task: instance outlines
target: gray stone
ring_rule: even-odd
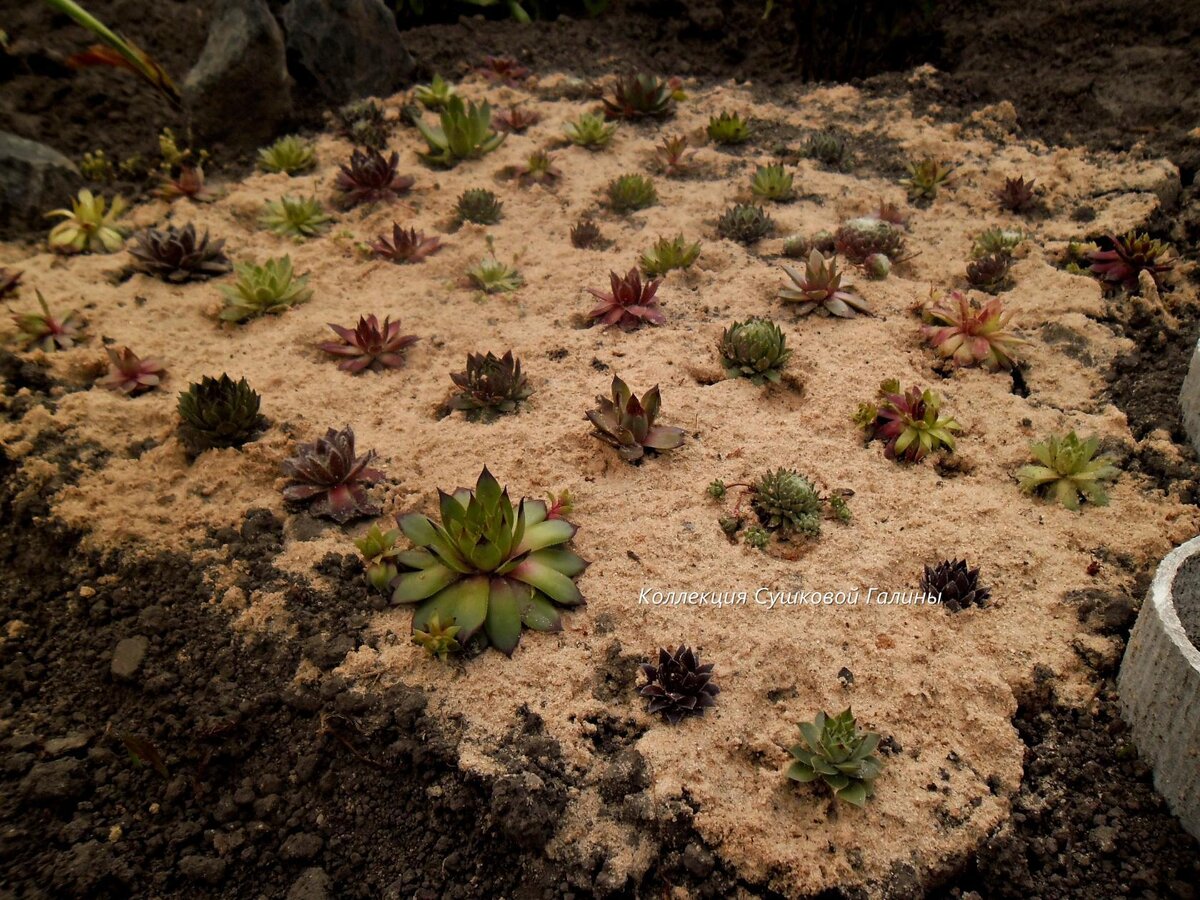
[[[60,738],[49,739],[45,743],[43,749],[46,756],[53,758],[73,753],[86,748],[91,739],[91,734],[87,732],[75,732]]]
[[[53,223],[44,216],[52,209],[66,206],[82,182],[81,176],[73,163],[59,152],[43,144],[22,138],[8,132],[0,131],[0,236],[11,236],[29,229],[47,229]]]
[[[332,883],[328,874],[322,868],[312,867],[304,870],[289,890],[286,896],[286,900],[328,900],[332,891]]]
[[[122,639],[116,646],[111,663],[111,671],[113,676],[119,679],[126,680],[134,678],[143,664],[149,645],[149,640],[144,636],[139,635],[134,637]]]
[[[68,757],[35,765],[22,781],[22,791],[26,798],[35,803],[50,804],[79,799],[87,789],[88,781],[84,766],[77,758]]]
[[[232,146],[253,147],[268,142],[292,113],[291,82],[288,74],[284,37],[265,0],[220,0],[213,13],[206,42],[200,57],[185,79],[182,93],[195,130],[204,140],[224,142]]]
[[[404,46],[392,12],[382,0],[291,0],[283,10],[283,21],[287,34],[287,50],[297,79],[309,78],[326,101],[337,106],[361,96],[388,96],[411,79],[415,66],[413,59]]]
[[[1180,403],[1184,428],[1194,447],[1200,452],[1200,342],[1198,342],[1192,353],[1189,368],[1180,391]]]

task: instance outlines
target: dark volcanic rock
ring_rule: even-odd
[[[66,205],[80,183],[80,175],[73,163],[59,152],[46,145],[19,137],[8,132],[0,131],[0,236],[9,236],[27,228],[43,228],[47,226],[45,215],[48,210]]]

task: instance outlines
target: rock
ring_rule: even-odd
[[[289,890],[286,896],[286,900],[327,900],[331,896],[332,884],[330,877],[322,868],[312,867],[304,870]]]
[[[81,183],[81,176],[73,163],[59,152],[46,145],[19,137],[8,132],[0,131],[0,237],[8,237],[27,229],[47,229],[52,223],[44,217],[49,210],[69,205],[69,200]]]
[[[24,778],[21,785],[24,796],[32,802],[40,804],[54,804],[78,799],[84,795],[88,785],[88,779],[84,764],[73,756],[35,765]]]
[[[225,861],[216,857],[207,857],[196,855],[188,855],[179,860],[179,871],[187,879],[214,885],[219,883],[224,879],[226,867]]]
[[[702,879],[707,878],[715,868],[715,860],[712,854],[699,844],[691,841],[685,848],[683,858],[684,867],[696,877]]]
[[[310,80],[327,103],[338,105],[363,96],[388,96],[413,75],[415,63],[404,46],[392,12],[382,0],[291,0],[284,9],[282,17],[287,34],[287,51],[298,81]]]
[[[134,678],[143,664],[149,645],[149,640],[144,636],[139,635],[134,637],[122,639],[117,645],[114,651],[111,663],[111,672],[116,679],[127,680]]]
[[[199,59],[187,75],[182,90],[185,104],[190,114],[193,127],[199,136],[209,141],[220,140],[232,146],[255,147],[268,142],[292,113],[291,80],[288,74],[284,37],[265,0],[219,0],[211,19],[206,43]]]
[[[46,740],[43,749],[46,756],[54,758],[75,752],[86,748],[91,739],[91,734],[86,732],[75,732],[60,738]]]
[[[323,840],[319,835],[301,832],[293,834],[286,839],[280,849],[280,856],[284,859],[289,861],[310,859],[318,854],[322,850]]]

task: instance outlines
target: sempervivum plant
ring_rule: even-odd
[[[392,322],[386,316],[381,326],[375,314],[361,318],[354,329],[329,323],[330,327],[341,340],[320,343],[318,349],[340,358],[339,369],[356,374],[366,369],[398,368],[404,365],[407,348],[418,340],[417,336],[401,334],[400,321]]]
[[[114,196],[110,207],[103,195],[95,195],[87,189],[81,189],[69,208],[60,208],[47,213],[47,217],[60,217],[64,219],[51,229],[48,239],[49,245],[54,252],[66,254],[85,253],[113,253],[122,249],[127,229],[116,221],[122,216],[128,205],[122,196]]]
[[[76,311],[70,311],[62,320],[53,315],[40,291],[35,291],[41,309],[40,313],[13,314],[12,318],[18,329],[16,339],[22,349],[37,348],[47,352],[57,349],[70,349],[83,335],[84,322]]]
[[[1051,435],[1044,441],[1031,444],[1030,450],[1037,464],[1026,465],[1016,472],[1022,492],[1051,497],[1071,511],[1079,511],[1081,498],[1099,506],[1108,505],[1108,497],[1102,482],[1115,479],[1120,472],[1108,457],[1096,456],[1100,442],[1094,437],[1081,441],[1073,431],[1063,437]]]
[[[303,198],[285,196],[276,201],[268,201],[259,220],[259,224],[278,235],[291,238],[298,241],[317,236],[327,229],[332,220],[315,197]]]
[[[567,123],[564,129],[565,135],[573,144],[592,151],[597,151],[606,147],[611,143],[618,127],[617,123],[608,123],[602,116],[591,113],[583,113],[575,120]]]
[[[793,177],[781,164],[770,165],[758,167],[751,179],[751,191],[756,197],[773,202],[785,202],[794,198]]]
[[[342,207],[347,209],[366,203],[389,202],[410,190],[415,182],[413,177],[398,174],[399,154],[393,151],[388,158],[374,148],[354,149],[348,163],[344,163],[340,166],[334,185],[339,194]]]
[[[939,355],[959,366],[980,365],[992,371],[1012,369],[1018,360],[1018,354],[1025,341],[1017,336],[1010,327],[1012,313],[1004,309],[1001,299],[995,296],[982,306],[970,299],[962,292],[952,291],[949,295],[926,308],[925,313],[932,323],[922,326],[922,332]]]
[[[292,269],[292,258],[286,255],[281,259],[269,259],[260,266],[253,263],[237,263],[237,281],[220,289],[225,296],[225,305],[220,317],[222,322],[244,322],[248,319],[285,312],[300,303],[305,303],[312,299],[312,289],[308,285],[308,275],[296,276]]]
[[[954,166],[933,157],[926,157],[919,160],[913,160],[906,163],[908,175],[899,182],[907,188],[910,199],[928,201],[935,198],[939,188],[947,183],[954,170]]]
[[[787,772],[789,778],[801,783],[808,783],[820,779],[832,790],[834,796],[857,807],[863,807],[873,794],[873,783],[882,772],[883,763],[874,753],[881,739],[879,733],[859,731],[850,708],[835,716],[829,716],[822,711],[818,713],[813,721],[799,723],[802,741],[789,749],[794,759]]]
[[[737,204],[730,206],[717,221],[717,232],[720,237],[746,244],[752,244],[769,235],[774,230],[774,222],[762,208],[747,204]]]
[[[129,252],[140,270],[170,283],[180,283],[211,278],[227,273],[233,268],[223,251],[224,239],[210,240],[208,233],[198,236],[194,225],[189,223],[183,229],[171,225],[164,229],[150,228],[137,232]]]
[[[588,313],[588,318],[603,324],[607,327],[618,327],[628,332],[644,324],[660,325],[666,320],[658,306],[656,294],[660,281],[651,279],[643,283],[638,270],[634,267],[623,277],[614,272],[610,272],[611,291],[607,294],[592,288],[586,289],[601,302]]]
[[[294,450],[295,455],[283,461],[281,469],[287,481],[283,489],[283,497],[287,502],[305,505],[310,515],[332,519],[340,524],[362,517],[377,515],[380,510],[368,499],[365,488],[383,479],[382,473],[370,467],[376,453],[372,450],[361,456],[356,454],[354,431],[348,426],[340,430],[329,428],[324,436],[311,443],[298,443]]]
[[[179,395],[178,410],[180,421],[178,428],[179,438],[191,456],[195,456],[212,448],[237,448],[255,438],[265,428],[266,420],[260,413],[261,398],[243,378],[235,382],[225,373],[218,379],[206,376],[198,383],[192,383],[187,390]]]
[[[982,585],[979,578],[979,568],[971,569],[965,560],[944,560],[933,566],[925,565],[920,588],[928,594],[937,594],[942,605],[956,613],[971,606],[982,606],[990,598],[990,589]]]
[[[1035,205],[1037,197],[1037,190],[1033,179],[1026,182],[1023,176],[1015,178],[1007,177],[1003,186],[994,191],[993,195],[1002,208],[1018,214],[1029,210]]]
[[[1107,284],[1120,286],[1130,290],[1137,288],[1139,272],[1146,271],[1158,284],[1160,275],[1173,267],[1174,263],[1170,246],[1145,234],[1130,231],[1124,235],[1108,234],[1110,248],[1089,253],[1091,273]]]
[[[837,252],[853,263],[862,264],[872,255],[883,255],[893,262],[901,262],[905,257],[905,238],[901,229],[893,224],[875,216],[866,216],[849,220],[841,225],[833,235],[833,243]]]
[[[397,223],[393,223],[392,242],[388,241],[386,236],[380,235],[369,247],[375,255],[399,264],[408,263],[418,263],[439,250],[442,246],[440,238],[436,236],[427,237],[423,232],[419,232],[414,228],[404,229]]]
[[[391,529],[384,533],[377,524],[372,524],[367,533],[355,541],[355,545],[361,554],[365,565],[367,582],[380,593],[390,592],[390,583],[399,575],[398,561],[402,552],[396,544],[401,533],[399,529]]]
[[[871,315],[868,302],[852,290],[852,282],[838,271],[835,258],[826,259],[819,251],[813,249],[810,254],[803,274],[788,265],[781,265],[792,283],[782,288],[778,296],[786,302],[795,303],[800,314],[805,315],[818,310],[823,314],[846,318],[852,318],[859,314]]]
[[[440,125],[430,127],[422,118],[417,118],[414,123],[428,145],[428,151],[417,154],[429,164],[449,168],[461,161],[480,157],[497,149],[508,135],[492,131],[491,123],[491,107],[486,101],[479,105],[472,102],[464,106],[462,99],[455,94],[447,100],[440,113]]]
[[[386,147],[387,139],[391,126],[387,119],[385,109],[374,99],[355,101],[339,108],[334,117],[338,132],[354,144],[382,150]]]
[[[455,218],[458,223],[471,222],[476,224],[489,225],[498,223],[502,216],[502,203],[492,191],[485,189],[477,188],[464,191],[457,200],[455,210]]]
[[[1011,255],[1019,244],[1029,236],[1021,229],[997,227],[992,227],[980,233],[973,244],[972,249],[972,257],[977,259],[989,255],[996,254]]]
[[[452,97],[456,97],[457,93],[453,85],[448,82],[439,74],[435,73],[432,78],[430,83],[426,85],[418,85],[414,90],[414,98],[428,109],[435,110],[443,109],[448,103]]]
[[[161,363],[151,358],[141,359],[128,347],[113,348],[109,346],[106,350],[110,363],[107,373],[96,381],[96,385],[126,396],[133,396],[156,389],[166,371]]]
[[[695,150],[689,148],[689,143],[687,137],[682,135],[675,135],[664,139],[655,149],[655,161],[659,171],[667,177],[681,177],[694,171],[697,167],[695,160]]]
[[[606,203],[613,212],[623,213],[645,209],[656,204],[658,199],[656,190],[651,180],[639,174],[626,174],[618,177],[606,186]]]
[[[477,265],[469,268],[466,272],[468,282],[488,294],[514,292],[524,284],[523,278],[515,268],[492,256],[481,260]]]
[[[930,389],[921,390],[914,386],[902,392],[898,380],[890,379],[882,383],[875,403],[861,404],[853,420],[864,429],[867,440],[880,440],[885,442],[885,457],[899,461],[918,462],[931,452],[944,448],[949,452],[954,451],[956,442],[954,434],[962,429],[954,419],[940,415],[941,399]]]
[[[830,166],[839,166],[846,157],[846,142],[836,134],[828,131],[822,131],[811,134],[806,140],[803,147],[804,156],[818,161]]]
[[[595,221],[589,218],[583,218],[570,228],[569,234],[572,245],[579,249],[589,249],[603,247],[606,243],[599,227]]]
[[[533,392],[519,362],[510,349],[500,358],[491,353],[483,354],[468,354],[465,370],[459,373],[451,373],[451,379],[458,389],[448,404],[451,409],[463,411],[470,421],[490,421],[500,415],[514,412],[517,405],[527,399]]]
[[[611,94],[603,98],[604,113],[608,119],[666,118],[674,112],[676,89],[668,82],[646,73],[618,78]]]
[[[484,58],[483,64],[475,70],[488,81],[495,84],[502,84],[512,87],[518,86],[531,75],[530,69],[511,56],[503,55],[489,55]]]
[[[270,145],[258,151],[258,166],[265,171],[293,175],[298,174],[313,168],[317,161],[313,144],[295,135],[289,135],[280,138]]]
[[[665,275],[673,269],[689,269],[700,254],[701,246],[699,242],[688,243],[681,233],[672,239],[659,237],[651,249],[643,253],[640,260],[642,269],[647,275],[652,277]]]
[[[966,269],[966,277],[969,284],[977,289],[990,293],[995,293],[1004,289],[1010,282],[1010,273],[1013,263],[1012,257],[1005,253],[993,253],[968,262]]]
[[[743,143],[749,139],[751,133],[750,124],[736,112],[721,112],[720,114],[710,117],[706,130],[709,139],[717,143],[731,145]]]
[[[647,710],[651,715],[661,715],[669,724],[676,725],[686,716],[702,716],[705,709],[713,707],[720,689],[713,680],[714,664],[701,664],[695,652],[689,646],[681,645],[672,652],[663,647],[658,650],[658,664],[644,663],[639,669],[647,680],[638,693],[649,700]]]
[[[768,381],[778,383],[781,379],[783,370],[791,354],[791,350],[786,347],[786,338],[777,325],[768,318],[755,317],[743,322],[735,323],[723,331],[719,347],[723,367],[728,377],[745,377],[759,387]]]
[[[158,193],[160,198],[170,201],[183,197],[198,203],[211,202],[218,198],[218,193],[209,188],[206,184],[203,170],[200,166],[182,165],[177,176],[164,174]]]
[[[434,613],[425,624],[423,628],[414,628],[412,634],[412,641],[426,650],[429,655],[445,662],[450,654],[456,653],[461,650],[462,646],[457,639],[457,635],[461,630],[461,626],[443,624],[438,614]]]
[[[416,547],[402,556],[401,562],[415,571],[404,572],[396,579],[393,603],[420,603],[413,617],[413,630],[425,630],[435,615],[443,626],[457,625],[456,641],[465,646],[470,642],[490,644],[510,656],[520,641],[522,626],[544,632],[561,630],[560,608],[580,606],[585,601],[574,581],[589,564],[565,546],[576,533],[576,527],[564,519],[548,519],[545,501],[523,499],[515,506],[490,472],[484,467],[474,489],[460,488],[452,493],[439,492],[441,524],[417,512],[399,517],[399,526]]]
[[[767,471],[751,486],[751,506],[763,527],[770,531],[781,531],[793,534],[815,536],[820,534],[824,503],[815,486],[809,479],[792,469],[779,468],[774,471]]]
[[[654,424],[662,405],[659,388],[656,384],[639,399],[620,378],[614,376],[611,388],[612,399],[597,396],[598,409],[587,411],[586,415],[594,427],[594,435],[615,447],[622,458],[628,461],[640,460],[647,451],[663,451],[677,448],[683,444],[684,432],[681,428]]]
[[[514,104],[505,109],[497,111],[493,117],[493,124],[497,131],[505,133],[522,133],[540,121],[541,115],[535,110],[528,110]]]
[[[531,153],[524,165],[506,167],[502,174],[506,177],[515,178],[520,186],[527,187],[537,184],[547,187],[552,187],[562,175],[561,170],[555,165],[552,157],[545,151],[539,150]]]

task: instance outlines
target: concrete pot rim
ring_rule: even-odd
[[[1200,535],[1174,548],[1161,562],[1151,585],[1148,601],[1153,605],[1173,645],[1194,670],[1200,671],[1200,651],[1190,640],[1177,612],[1174,601],[1174,585],[1180,569],[1186,561],[1200,553]]]

